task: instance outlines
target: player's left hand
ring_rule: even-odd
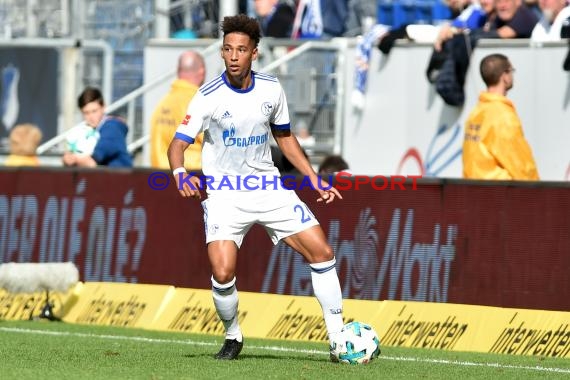
[[[320,196],[317,200],[317,202],[325,202],[326,205],[334,201],[335,198],[343,199],[341,195],[337,189],[330,185],[322,179],[316,189]]]

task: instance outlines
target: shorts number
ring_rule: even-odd
[[[306,206],[306,204],[304,208],[303,206],[298,204],[294,206],[294,211],[297,212],[297,209],[301,214],[301,222],[304,223],[305,223],[311,220],[314,216],[311,212]]]

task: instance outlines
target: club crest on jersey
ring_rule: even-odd
[[[273,111],[273,105],[269,102],[264,102],[261,107],[262,114],[266,116],[269,116]]]
[[[219,228],[219,225],[215,224],[208,226],[208,230],[209,234],[214,235],[218,232]]]

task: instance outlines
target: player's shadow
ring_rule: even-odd
[[[293,357],[286,357],[277,355],[267,354],[245,354],[241,353],[238,360],[258,359],[271,360],[279,360],[290,359]],[[317,356],[297,357],[296,355],[295,360],[316,361],[323,361],[326,360],[322,357]]]
[[[214,360],[214,354],[208,353],[197,353],[195,354],[191,353],[189,354],[183,354],[182,357],[184,358],[188,358],[192,359],[197,358],[210,358]]]
[[[243,361],[247,361],[249,359],[279,360],[283,360],[288,358],[279,355],[263,354],[258,355],[256,354],[243,354],[242,352],[237,360]],[[210,358],[215,361],[213,354],[207,353],[202,353],[198,354],[183,354],[182,357],[187,358]],[[308,356],[306,357],[295,357],[296,360],[303,360],[313,362],[322,362],[327,360],[323,357],[317,356]]]

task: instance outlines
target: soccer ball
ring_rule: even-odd
[[[365,323],[357,322],[351,322],[346,324],[332,343],[331,350],[331,357],[342,363],[355,364],[365,364],[378,357],[380,353],[380,342],[377,334],[373,328]]]
[[[93,153],[95,146],[99,139],[99,133],[96,129],[91,127],[84,124],[74,127],[67,132],[66,138],[67,150],[73,153],[77,153],[89,155]]]

